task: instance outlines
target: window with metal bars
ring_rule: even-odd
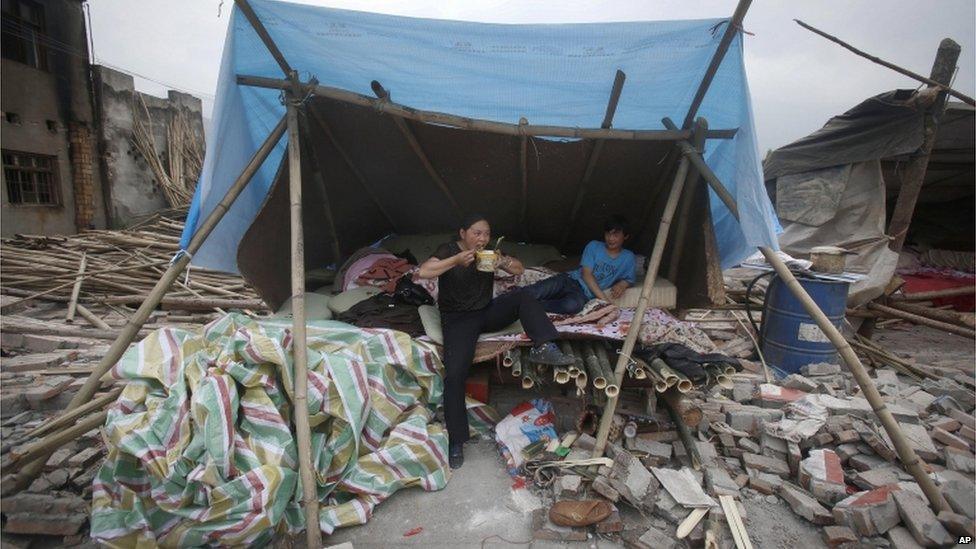
[[[49,67],[48,58],[48,44],[51,40],[45,33],[44,9],[42,5],[31,0],[2,0],[2,16],[0,20],[2,43],[0,47],[0,52],[4,58],[11,59],[35,68],[47,71]]]
[[[3,169],[8,200],[10,204],[19,205],[37,205],[52,206],[60,204],[56,166],[57,158],[52,156],[2,150]]]

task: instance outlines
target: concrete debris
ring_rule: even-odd
[[[927,502],[910,492],[899,490],[892,493],[900,515],[904,524],[918,543],[926,547],[938,547],[947,546],[955,543],[955,538],[948,532],[929,507]]]
[[[884,533],[900,523],[900,515],[891,493],[899,489],[893,485],[868,491],[857,493],[846,498],[833,507],[832,513],[836,522],[849,527],[864,536],[876,536]]]
[[[810,494],[790,483],[784,482],[780,488],[779,494],[783,499],[787,501],[794,512],[808,521],[814,524],[821,525],[828,525],[833,524],[834,519],[830,511],[825,508]]]

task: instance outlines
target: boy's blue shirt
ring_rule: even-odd
[[[582,268],[587,267],[591,270],[600,288],[606,290],[618,281],[625,280],[632,284],[636,281],[636,262],[634,253],[626,249],[622,249],[616,258],[610,256],[603,241],[593,240],[587,244],[584,249],[580,264],[582,266],[569,274],[579,283],[588,299],[593,299],[595,296],[582,278]]]

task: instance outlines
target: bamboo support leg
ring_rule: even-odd
[[[311,448],[310,420],[308,411],[307,392],[308,384],[306,335],[304,247],[302,217],[302,189],[301,154],[297,108],[292,97],[287,104],[288,138],[289,190],[291,237],[291,261],[293,361],[294,381],[294,418],[298,448],[299,465],[303,496],[302,501],[305,514],[307,547],[312,548],[321,547],[321,529],[319,521],[319,507],[316,477],[314,473]]]
[[[614,372],[615,385],[621,386],[630,356],[635,346],[660,264],[673,216],[678,204],[687,176],[689,163],[683,156],[678,167],[662,217],[649,263],[641,294],[639,298],[634,318],[630,325],[617,361]],[[596,443],[593,453],[593,457],[601,457],[605,450],[613,416],[617,405],[618,396],[613,396],[608,399],[602,415],[596,439]]]
[[[71,296],[69,300],[67,313],[65,318],[66,322],[73,322],[78,304],[78,300],[87,264],[87,253],[83,253],[80,261],[77,275],[72,290]]]
[[[101,382],[101,377],[112,368],[122,356],[160,302],[167,291],[188,265],[192,256],[201,246],[243,190],[285,132],[286,122],[284,116],[275,127],[222,199],[194,233],[185,253],[177,256],[157,282],[138,310],[132,315],[92,373],[65,409],[66,414],[91,399]],[[15,479],[16,487],[21,488],[27,485],[40,471],[43,466],[42,462],[26,467]]]

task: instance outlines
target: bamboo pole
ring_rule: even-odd
[[[830,321],[819,307],[807,293],[775,252],[767,247],[758,247],[767,260],[818,326],[838,350],[868,401],[894,444],[899,458],[920,486],[923,492],[936,512],[949,509],[948,504],[925,471],[921,462],[908,442],[890,411],[886,406],[872,379],[868,375],[853,349],[840,332]],[[733,215],[739,220],[738,209],[734,199],[718,178],[688,143],[678,142],[686,156],[698,166],[704,179]]]
[[[432,163],[416,136],[403,117],[394,115],[392,120],[402,134],[432,180],[445,196],[459,219],[463,217],[463,210],[457,201],[453,193]],[[379,82],[374,80],[371,84],[372,88],[380,101],[386,102],[390,101],[389,91],[384,88]]]
[[[920,315],[871,302],[866,304],[867,308],[884,314],[893,317],[902,319],[917,324],[933,328],[960,336],[976,339],[976,331],[953,324],[931,319]]]
[[[188,265],[192,256],[201,246],[243,190],[284,133],[286,122],[284,116],[273,129],[222,199],[196,230],[187,248],[186,253],[178,254],[138,309],[130,318],[84,384],[75,395],[64,410],[66,414],[86,402],[92,397],[100,384],[100,379],[122,356],[130,344],[139,334],[140,330],[172,284]],[[39,465],[27,467],[17,475],[15,482],[17,487],[21,488],[27,484],[39,473],[43,463]]]
[[[123,390],[123,386],[117,386],[105,394],[86,403],[72,411],[63,415],[54,417],[35,428],[28,433],[29,437],[34,438],[67,425],[74,420],[102,407],[116,399]]]
[[[568,222],[565,226],[560,242],[559,249],[565,246],[577,221],[579,212],[587,192],[590,181],[605,144],[605,140],[597,140],[593,144],[588,156],[587,162],[581,179],[578,185],[577,192],[571,210]],[[616,72],[604,118],[600,127],[604,129],[610,129],[626,76],[619,68]]]
[[[292,329],[294,408],[294,419],[298,447],[299,465],[302,488],[302,501],[305,514],[307,547],[317,548],[322,546],[319,518],[319,506],[316,477],[313,468],[307,391],[308,385],[305,303],[305,282],[302,197],[301,153],[298,114],[295,97],[291,96],[287,99],[289,186],[291,251]]]
[[[696,470],[701,470],[702,466],[702,460],[698,448],[690,431],[689,427],[682,417],[682,413],[680,408],[682,396],[683,395],[673,388],[661,394],[661,399],[670,417],[672,422],[675,426],[692,466]]]
[[[330,233],[330,239],[334,256],[334,262],[341,265],[342,257],[342,253],[331,202],[325,180],[322,174],[320,166],[323,164],[316,147],[307,145],[307,140],[303,140],[302,144],[305,151],[311,150],[311,158],[314,167],[312,171],[312,178],[319,193],[323,207],[324,221]],[[307,128],[307,121],[301,125]],[[307,133],[311,136],[311,131]]]
[[[22,454],[15,454],[14,450],[10,452],[11,461],[5,465],[5,473],[9,470],[20,472],[27,467],[39,461],[42,468],[45,460],[52,451],[96,428],[103,424],[108,414],[107,409],[92,415],[68,428],[54,433],[32,444]]]
[[[158,303],[167,309],[194,310],[207,310],[217,308],[260,309],[266,308],[264,301],[260,299],[239,299],[205,298],[164,297]],[[148,297],[144,295],[123,295],[107,297],[100,302],[107,304],[139,304]]]
[[[789,269],[774,251],[767,247],[759,247],[767,260],[818,326],[838,350],[891,440],[900,459],[906,468],[912,475],[936,512],[949,509],[947,502],[926,472],[921,461],[906,438],[851,346],[800,284]]]
[[[520,150],[519,165],[521,180],[521,196],[519,221],[522,232],[526,240],[529,240],[529,235],[527,223],[528,201],[528,136],[523,134],[520,138]],[[519,121],[519,126],[523,127],[528,124],[528,120],[522,116]]]
[[[252,26],[283,72],[286,77],[289,77],[293,71],[286,59],[273,40],[265,27],[247,1],[248,0],[235,0],[235,3]]]
[[[966,286],[968,287],[950,288],[946,289],[922,292],[908,293],[892,296],[891,300],[904,301],[926,301],[934,299],[959,296],[973,295],[976,291],[976,286]]]
[[[399,230],[392,217],[382,204],[378,196],[367,182],[366,178],[356,166],[348,153],[343,146],[339,143],[338,139],[320,112],[313,105],[306,109],[313,117],[320,129],[323,131],[346,165],[390,225],[395,231]]]
[[[84,272],[85,272],[87,264],[87,253],[83,253],[79,265],[77,274],[68,304],[68,308],[65,319],[69,323],[73,321],[77,308],[79,296],[82,284]]]
[[[976,320],[972,315],[968,315],[949,310],[945,310],[928,307],[905,302],[899,302],[895,301],[888,304],[890,307],[929,318],[933,320],[954,324],[971,329],[976,328]]]
[[[657,275],[672,219],[687,178],[689,161],[683,156],[679,163],[662,216],[639,299],[633,319],[629,327],[614,370],[614,384],[619,388],[622,384],[627,365],[636,343]],[[601,457],[605,451],[612,420],[618,399],[615,394],[607,400],[599,426],[593,453],[593,457]]]
[[[735,10],[724,31],[723,35],[697,90],[682,124],[683,129],[691,127],[694,120],[714,77],[717,72],[732,41],[737,33],[742,30],[742,23],[749,8],[752,0],[739,0]]]
[[[672,246],[668,266],[667,280],[674,282],[677,278],[679,266],[684,247],[684,242],[693,218],[698,220],[698,216],[691,216],[692,207],[696,201],[698,188],[695,184],[700,177],[699,169],[692,165],[689,169],[689,181],[693,187],[683,196],[680,213],[678,217],[678,224]],[[696,132],[692,144],[700,154],[704,154],[705,132]],[[708,206],[707,197],[704,202],[706,209]]]
[[[365,107],[388,114],[415,121],[460,129],[514,136],[538,136],[589,139],[610,139],[634,141],[672,141],[688,139],[693,134],[691,130],[644,130],[585,128],[528,124],[522,125],[476,119],[438,112],[421,110],[336,88],[316,84],[307,87],[317,96]],[[237,75],[237,84],[270,89],[287,90],[293,86],[289,80],[247,75]],[[735,135],[738,129],[719,129],[708,131],[707,139],[732,139]]]
[[[918,151],[912,155],[904,169],[902,184],[899,189],[897,199],[888,224],[887,233],[891,238],[888,248],[897,253],[901,251],[911,224],[917,201],[922,189],[928,165],[935,143],[938,126],[945,109],[946,97],[944,92],[940,92],[926,111],[924,121],[924,134],[923,141]],[[932,67],[930,88],[943,88],[940,82],[948,84],[954,75],[961,48],[957,43],[947,38],[941,42]]]
[[[948,86],[948,83],[942,83],[898,66],[867,53],[843,41],[836,37],[803,22],[797,19],[793,20],[802,27],[815,33],[874,63],[878,64],[933,87],[937,87],[941,89],[971,106],[976,106],[976,100],[973,98]]]
[[[77,304],[77,313],[84,318],[84,319],[97,328],[103,330],[111,330],[113,328],[93,313],[86,307],[80,304]]]

